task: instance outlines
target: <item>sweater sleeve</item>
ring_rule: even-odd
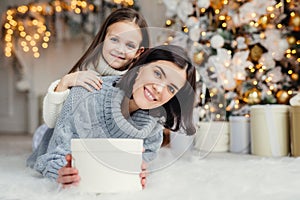
[[[54,91],[58,84],[60,80],[57,80],[51,84],[48,89],[48,91],[44,99],[43,104],[43,118],[46,124],[49,128],[54,128],[58,117],[61,111],[63,103],[64,103],[69,94],[70,90],[71,89],[68,89],[62,92],[56,92]]]
[[[144,139],[144,145],[145,151],[143,154],[143,159],[145,162],[149,162],[155,159],[157,155],[157,151],[159,150],[163,140],[163,130],[161,126],[161,125],[158,124],[156,127],[156,129],[154,131],[155,134],[154,134],[151,136]]]
[[[62,109],[52,136],[46,153],[38,157],[34,166],[34,169],[41,173],[43,176],[54,179],[57,179],[58,175],[58,170],[66,165],[65,155],[71,153],[71,139],[78,137],[78,131],[76,128],[74,121],[74,117],[73,113],[76,108],[81,101],[88,93],[88,91],[82,88],[77,87],[73,87],[70,94],[66,100]]]

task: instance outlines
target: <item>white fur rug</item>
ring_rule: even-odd
[[[165,200],[169,199],[176,200],[188,199],[195,200],[201,199],[210,200],[231,200],[235,199],[242,200],[276,200],[299,199],[300,195],[299,184],[300,186],[300,158],[265,158],[248,155],[241,155],[226,153],[214,153],[209,155],[205,158],[199,159],[198,155],[194,152],[186,155],[180,159],[175,161],[169,149],[161,149],[159,156],[156,161],[152,164],[152,169],[162,168],[149,175],[147,188],[140,192],[116,194],[81,194],[74,188],[61,190],[56,183],[42,177],[30,169],[25,167],[25,160],[30,152],[30,147],[20,150],[5,151],[0,147],[0,200],[36,200],[52,199],[75,200],[97,199],[106,200],[129,200],[140,199],[147,200],[160,199]],[[21,142],[9,147],[17,149]]]

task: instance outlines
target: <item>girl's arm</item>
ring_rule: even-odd
[[[54,128],[63,104],[69,94],[70,90],[69,88],[75,86],[81,86],[85,88],[89,91],[92,91],[92,87],[98,90],[101,89],[102,81],[98,75],[98,73],[94,71],[76,71],[78,72],[71,73],[66,75],[60,80],[53,82],[48,89],[48,92],[45,97],[43,103],[43,118],[46,124],[50,128]]]

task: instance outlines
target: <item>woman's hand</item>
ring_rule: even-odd
[[[141,170],[142,170],[140,174],[142,188],[144,189],[146,186],[146,178],[148,174],[147,169],[147,164],[143,161],[141,166]]]
[[[66,188],[75,185],[75,186],[79,184],[80,180],[80,175],[79,177],[78,171],[77,169],[71,166],[72,158],[71,154],[67,154],[69,155],[66,155],[67,165],[58,170],[58,175],[57,182],[63,185],[61,186],[64,188]]]
[[[66,90],[70,87],[77,86],[81,86],[85,88],[89,91],[90,91],[94,90],[91,88],[93,87],[98,90],[101,89],[103,83],[98,73],[94,71],[90,70],[86,71],[79,71],[65,75],[60,81],[57,86],[55,90],[57,92],[61,92]]]

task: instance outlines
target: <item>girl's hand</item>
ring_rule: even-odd
[[[142,170],[140,174],[142,188],[144,189],[146,186],[146,178],[148,174],[147,169],[147,164],[143,161],[141,166],[141,170]]]
[[[66,90],[70,87],[77,86],[81,86],[85,88],[89,91],[90,91],[94,90],[91,88],[93,87],[98,90],[102,88],[102,83],[103,83],[98,73],[94,71],[90,70],[86,71],[79,71],[65,75],[58,84],[55,90],[57,92],[65,91]]]
[[[79,177],[78,171],[77,169],[71,166],[72,158],[71,154],[67,154],[69,155],[66,155],[67,165],[58,170],[58,175],[57,182],[63,185],[61,186],[64,188],[66,188],[75,185],[75,186],[79,184],[80,180],[80,175]]]

